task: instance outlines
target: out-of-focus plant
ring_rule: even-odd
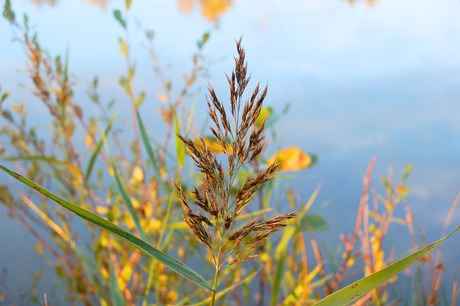
[[[218,21],[218,20],[232,5],[233,0],[176,0],[177,5],[179,9],[187,14],[190,14],[196,6],[200,6],[202,16],[208,20],[214,22]]]

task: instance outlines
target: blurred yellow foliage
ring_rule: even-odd
[[[142,170],[139,166],[135,166],[133,172],[133,180],[138,182],[142,182],[144,178],[144,175]]]
[[[201,15],[208,20],[213,22],[218,20],[232,5],[232,0],[176,0],[177,5],[179,9],[186,14],[190,14],[196,5],[197,4],[201,7]]]
[[[212,153],[221,154],[223,153],[222,147],[220,146],[218,142],[213,139],[206,137],[205,136],[204,141],[206,145]],[[197,139],[193,141],[193,143],[197,148],[202,149],[202,142],[199,140],[201,139]],[[227,145],[227,150],[232,151],[232,147],[231,145]]]
[[[263,121],[268,119],[273,112],[273,108],[264,106],[262,106],[260,113],[255,123],[256,126],[259,127],[262,125]]]
[[[154,232],[160,232],[162,224],[162,221],[159,219],[153,219],[149,220],[149,229]]]
[[[271,164],[275,161],[278,161],[280,164],[279,170],[284,171],[296,171],[308,168],[312,166],[312,157],[308,153],[304,152],[299,148],[295,147],[289,147],[273,155],[266,163]]]

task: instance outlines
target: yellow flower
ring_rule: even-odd
[[[313,159],[311,155],[303,151],[299,148],[295,147],[289,147],[273,155],[267,162],[268,164],[272,164],[276,159],[280,164],[279,170],[284,171],[297,171],[303,169],[309,168],[309,167],[313,166]]]

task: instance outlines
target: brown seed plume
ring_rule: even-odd
[[[264,135],[265,121],[259,126],[254,125],[260,114],[268,89],[266,85],[261,92],[259,83],[246,101],[242,98],[250,79],[247,72],[246,55],[241,43],[241,37],[236,43],[237,53],[234,70],[230,75],[226,75],[230,91],[230,113],[218,97],[213,87],[208,85],[209,94],[206,98],[211,125],[209,129],[219,147],[226,157],[228,169],[224,170],[222,164],[208,147],[203,137],[199,135],[200,146],[195,145],[192,139],[183,135],[177,135],[186,146],[191,157],[202,176],[201,183],[190,192],[193,204],[197,206],[200,211],[194,212],[187,203],[187,196],[182,187],[174,184],[179,193],[179,199],[184,211],[182,217],[199,240],[209,247],[217,264],[221,265],[220,258],[216,258],[216,254],[221,254],[222,249],[228,250],[227,259],[231,254],[234,259],[230,260],[227,264],[235,264],[259,256],[250,253],[254,251],[262,245],[265,239],[287,225],[289,219],[296,217],[296,213],[281,215],[261,222],[257,217],[242,225],[239,230],[231,230],[239,216],[250,202],[258,190],[268,181],[275,177],[278,166],[275,162],[256,174],[254,178],[249,178],[234,192],[239,169],[257,159],[263,151],[265,146]]]

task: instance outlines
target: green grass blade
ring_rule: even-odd
[[[286,254],[286,250],[285,248],[277,259],[277,266],[273,287],[271,305],[274,306],[277,304],[277,301],[280,289],[281,283],[283,276],[284,267]]]
[[[114,174],[117,186],[119,190],[127,208],[132,218],[135,225],[137,231],[143,240],[148,241],[148,239],[145,233],[140,224],[139,218],[127,192],[126,188],[120,176],[118,169],[116,168],[114,163],[112,161],[112,167],[114,171]]]
[[[459,225],[455,230],[445,237],[421,249],[398,261],[379,271],[359,280],[340,290],[326,297],[315,304],[315,306],[330,305],[345,305],[354,301],[360,298],[386,281],[420,259],[442,243],[453,234],[460,229]]]
[[[191,125],[193,121],[194,112],[197,104],[198,99],[196,97],[193,103],[189,113],[187,122],[186,127],[185,134],[188,135],[189,131],[190,131]]]
[[[150,143],[149,138],[145,129],[141,118],[139,113],[137,109],[136,110],[136,115],[139,128],[141,136],[141,138],[147,152],[148,157],[152,165],[154,171],[157,177],[157,178],[165,192],[168,192],[169,190],[168,186],[165,183],[162,178],[157,164],[154,157],[154,153]]]
[[[179,123],[176,112],[175,114],[174,112],[174,118],[175,138],[176,150],[177,160],[179,168],[180,170],[183,166],[185,161],[185,152],[186,150],[185,145],[179,137],[178,135],[181,135]]]
[[[125,305],[124,300],[124,298],[121,291],[120,290],[115,273],[112,261],[110,263],[110,286],[109,291],[110,289],[110,295],[112,302],[114,306],[121,306]]]
[[[92,172],[96,159],[102,147],[104,142],[104,141],[103,137],[98,143],[92,155],[88,164],[85,176],[85,180],[88,181]],[[118,114],[118,110],[112,117],[109,122],[107,127],[104,132],[104,135],[108,135]]]
[[[67,163],[62,161],[60,161],[52,157],[40,156],[34,155],[30,155],[32,156],[25,156],[5,157],[0,157],[0,160],[9,161],[21,161],[25,160],[38,161],[42,161],[60,165],[67,165]]]
[[[82,218],[108,231],[108,232],[125,240],[144,252],[162,263],[172,270],[194,282],[204,288],[212,290],[212,286],[199,274],[189,267],[170,256],[158,250],[145,241],[135,236],[123,229],[101,217],[89,211],[67,201],[63,199],[42,187],[17,173],[12,171],[7,168],[0,165],[0,169],[1,169],[18,180],[58,203],[65,208],[71,211]]]

